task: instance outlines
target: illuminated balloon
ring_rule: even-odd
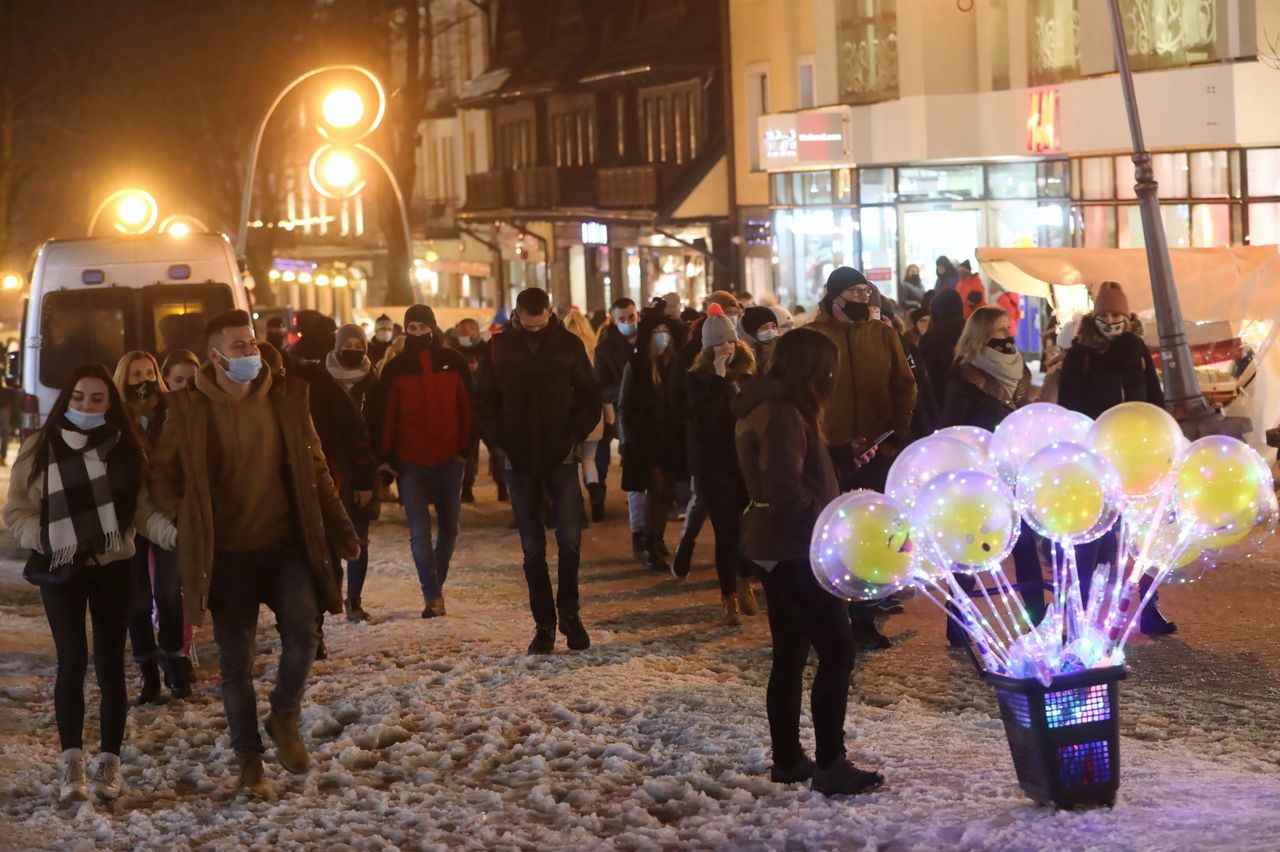
[[[952,471],[973,469],[995,474],[994,469],[984,454],[968,443],[955,437],[934,434],[911,444],[896,457],[888,473],[885,494],[909,509],[914,503],[918,493],[927,483],[940,474]]]
[[[1268,469],[1256,451],[1239,440],[1224,436],[1209,436],[1193,442],[1183,454],[1178,464],[1174,495],[1177,509],[1184,523],[1190,524],[1198,537],[1231,534],[1246,525],[1250,529],[1263,511],[1266,492],[1271,490],[1271,479]]]
[[[1000,475],[1009,486],[1014,486],[1020,471],[1033,455],[1053,443],[1067,443],[1084,444],[1093,422],[1088,416],[1048,403],[1034,403],[1012,412],[996,429],[988,451],[989,456],[996,465]]]
[[[993,437],[993,433],[983,428],[971,426],[951,426],[936,431],[934,435],[954,438],[963,441],[981,452],[984,456],[988,454],[991,441]]]
[[[1144,402],[1127,402],[1107,410],[1096,421],[1088,433],[1086,445],[1112,463],[1119,476],[1122,499],[1125,503],[1148,496],[1155,492],[1174,467],[1185,440],[1176,420],[1164,408]]]
[[[1166,581],[1182,583],[1197,582],[1220,564],[1244,562],[1250,560],[1258,553],[1275,531],[1277,521],[1280,517],[1280,507],[1268,476],[1258,494],[1257,509],[1217,534],[1195,538],[1175,562]],[[1154,565],[1147,568],[1147,574],[1157,575],[1161,566]]]
[[[975,470],[948,472],[932,479],[918,495],[912,514],[912,525],[919,536],[931,545],[930,557],[957,571],[976,571],[998,564],[1011,552],[1021,527],[1018,512],[1012,495],[998,477]]]
[[[909,519],[905,510],[892,499],[873,491],[854,491],[835,498],[820,515],[811,540],[811,567],[820,585],[833,594],[847,599],[870,600],[885,597],[909,582],[915,560]]]
[[[1057,443],[1040,450],[1025,465],[1018,476],[1016,493],[1020,509],[1029,525],[1041,535],[1063,544],[1077,544],[1095,540],[1111,527],[1117,516],[1116,500],[1119,493],[1119,475],[1107,460],[1079,443]]]

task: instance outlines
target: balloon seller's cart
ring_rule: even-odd
[[[994,686],[1019,783],[1024,792],[1036,802],[1065,808],[1114,804],[1120,776],[1118,683],[1127,675],[1124,665],[1060,675],[1047,688],[1036,678],[1016,679],[983,671],[982,678]]]

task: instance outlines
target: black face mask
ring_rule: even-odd
[[[130,393],[138,400],[146,400],[151,398],[158,390],[158,382],[151,380],[146,380],[139,383],[129,385]]]
[[[283,351],[286,347],[286,334],[282,331],[268,330],[267,335],[267,339],[274,347]]]
[[[986,346],[1004,354],[1015,354],[1017,350],[1015,341],[1013,337],[1007,337],[1003,338],[996,338],[988,341]]]
[[[418,353],[430,348],[433,338],[433,334],[429,332],[421,335],[407,335],[405,342],[405,352]]]
[[[868,304],[860,302],[845,302],[841,309],[845,316],[854,322],[866,320],[870,318],[870,308]]]
[[[364,360],[365,354],[364,350],[345,349],[339,351],[337,357],[338,362],[344,367],[350,369],[354,369],[360,367]]]
[[[921,282],[921,278],[919,274],[915,273],[916,274],[910,274],[906,276],[905,280],[910,283],[914,284],[918,284]]]

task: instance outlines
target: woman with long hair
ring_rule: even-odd
[[[581,450],[582,459],[581,466],[583,482],[594,498],[595,487],[601,484],[600,469],[597,458],[601,442],[604,438],[606,422],[613,422],[614,416],[610,406],[605,405],[599,422],[583,443]],[[589,321],[583,315],[575,305],[570,308],[563,321],[566,328],[583,342],[588,359],[594,363],[594,355],[598,338]],[[600,513],[593,512],[595,521],[603,520]]]
[[[180,572],[176,554],[155,546],[140,533],[135,539],[135,551],[132,562],[132,601],[129,622],[129,632],[134,660],[141,673],[141,687],[135,703],[139,705],[160,703],[161,675],[173,698],[187,698],[191,693],[193,668],[187,655],[185,623]],[[146,351],[131,351],[122,356],[115,369],[114,384],[120,395],[126,415],[141,437],[145,451],[150,452],[158,440],[165,419],[167,387],[156,359]],[[153,606],[156,614],[155,626],[152,619]]]
[[[741,517],[748,500],[734,445],[735,419],[730,406],[748,380],[756,375],[756,360],[751,347],[737,336],[735,327],[718,305],[712,305],[707,318],[701,326],[702,348],[689,369],[684,385],[690,430],[689,467],[698,484],[698,492],[708,511],[715,537],[715,563],[723,607],[722,622],[727,625],[741,625],[741,614],[756,615],[759,610],[750,582],[749,563],[742,557],[739,545]]]
[[[739,418],[736,430],[736,451],[750,500],[743,522],[743,554],[762,568],[772,643],[772,667],[765,697],[773,752],[772,781],[782,784],[811,780],[813,789],[826,795],[862,793],[883,783],[880,773],[859,769],[846,758],[844,728],[850,682],[855,660],[855,643],[847,603],[821,588],[809,563],[810,539],[820,512],[840,493],[833,462],[818,429],[819,415],[834,386],[838,357],[837,346],[822,333],[802,328],[780,338],[764,376],[748,384],[732,408]],[[810,692],[816,753],[813,761],[805,755],[799,736],[805,664],[812,647],[819,658]],[[854,464],[865,464],[871,454],[863,454]]]
[[[171,350],[164,360],[161,369],[161,380],[169,393],[183,390],[192,384],[200,366],[200,362],[196,355],[188,350],[182,349]]]
[[[152,541],[171,549],[176,543],[176,528],[150,506],[145,483],[146,453],[110,373],[102,365],[92,364],[75,369],[66,380],[42,429],[24,442],[13,469],[2,519],[21,547],[33,552],[23,575],[38,585],[55,644],[57,658],[54,709],[62,751],[60,800],[87,800],[90,788],[83,755],[84,681],[88,666],[86,607],[93,621],[93,661],[101,696],[100,714],[101,750],[90,779],[95,796],[103,802],[117,798],[121,789],[120,754],[128,708],[123,649],[129,621],[135,525]]]
[[[663,539],[669,511],[674,502],[674,488],[683,467],[683,435],[681,418],[670,404],[665,384],[677,351],[684,342],[684,325],[655,309],[646,309],[641,314],[635,352],[623,371],[619,400],[618,427],[622,460],[622,489],[632,493],[644,492],[644,531],[632,534],[641,538],[633,543],[647,569],[664,572],[670,571]]]

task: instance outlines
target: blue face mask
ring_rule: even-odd
[[[657,352],[662,352],[669,346],[671,341],[670,334],[665,332],[655,332],[652,339],[654,348]]]
[[[634,336],[637,332],[637,324],[633,322],[630,323],[620,322],[617,324],[617,328],[621,335],[628,338]]]
[[[756,335],[756,338],[759,342],[764,343],[774,339],[779,333],[776,329],[759,330]]]
[[[219,363],[219,369],[232,381],[239,384],[248,384],[258,377],[261,371],[262,365],[261,355],[253,355],[238,357],[229,357],[215,350],[225,364],[225,367]]]
[[[65,413],[65,419],[77,429],[83,432],[87,432],[105,425],[106,421],[105,412],[87,413],[68,407]]]

